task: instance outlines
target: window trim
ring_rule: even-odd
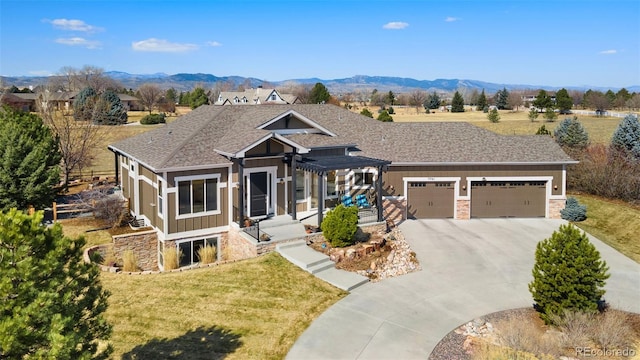
[[[204,241],[206,245],[208,239],[214,239],[216,251],[216,262],[220,257],[220,248],[221,235],[217,234],[216,235],[193,238],[175,241],[175,246],[177,251],[181,250],[180,249],[180,244],[191,243],[191,250],[189,255],[191,256],[191,260],[189,264],[183,266],[179,266],[179,268],[184,267],[192,266],[201,263],[197,261],[194,262],[193,256],[193,243],[197,241]],[[180,260],[178,262],[180,265]]]
[[[377,175],[377,171],[374,169],[359,169],[355,170],[352,170],[351,179],[351,189],[369,189],[375,186],[376,179]],[[362,184],[356,184],[356,174],[362,174],[363,182]],[[371,184],[366,183],[366,174],[371,174]]]
[[[200,175],[177,177],[174,180],[176,191],[175,203],[176,219],[183,219],[221,214],[221,197],[220,193],[221,187],[221,174],[210,174],[208,175]],[[193,180],[200,180],[204,181],[206,186],[206,180],[216,179],[216,210],[199,212],[195,213],[191,212],[191,213],[180,214],[180,192],[179,183],[181,182],[190,181],[191,200],[193,197]],[[205,201],[205,209],[206,207],[206,189],[204,197]],[[191,209],[193,212],[193,204],[191,204]]]
[[[157,205],[156,203],[157,210],[157,214],[159,218],[164,219],[164,196],[166,192],[163,187],[164,183],[163,179],[158,178],[157,181]]]

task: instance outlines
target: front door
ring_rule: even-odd
[[[250,202],[249,206],[250,212],[250,217],[266,216],[268,213],[269,188],[268,179],[268,172],[254,172],[250,174],[249,180],[250,186],[249,190],[250,198]]]

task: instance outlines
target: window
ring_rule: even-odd
[[[354,187],[369,187],[373,185],[373,181],[374,173],[361,170],[359,171],[355,171],[354,174]]]
[[[209,213],[219,213],[218,184],[218,177],[213,178],[199,179],[187,179],[183,180],[177,179],[178,185],[178,215]]]
[[[326,187],[326,191],[327,189],[326,195],[329,197],[337,196],[337,175],[336,171],[329,171],[327,174]]]
[[[277,99],[276,96],[276,94],[272,94],[271,96],[271,100],[274,101]]]
[[[297,169],[296,172],[296,201],[300,201],[305,199],[306,198],[305,189],[305,174],[304,170]]]
[[[183,241],[177,243],[177,245],[181,255],[179,263],[180,267],[184,266],[188,266],[199,262],[199,256],[198,251],[203,247],[208,246],[216,248],[216,254],[219,254],[218,247],[218,237],[212,237],[208,238]]]
[[[157,206],[158,211],[158,215],[162,217],[163,213],[163,184],[162,180],[158,180],[157,187],[157,191],[158,197],[156,206]]]

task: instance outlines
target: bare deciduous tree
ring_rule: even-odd
[[[95,66],[85,65],[83,68],[79,69],[69,66],[62,67],[57,76],[52,77],[52,81],[47,86],[49,90],[78,91],[86,87],[92,87],[96,92],[101,93],[108,89],[112,90],[116,90],[122,87],[117,81],[109,77],[105,74],[103,69]]]
[[[628,100],[627,100],[625,104],[630,110],[635,111],[639,109],[640,109],[640,94],[635,94]]]
[[[163,93],[160,87],[156,84],[151,84],[147,83],[142,85],[138,89],[137,94],[139,98],[142,105],[151,113],[154,107],[158,104],[162,97]]]
[[[44,122],[52,131],[59,140],[59,146],[61,157],[61,168],[63,176],[63,182],[65,187],[68,185],[72,171],[76,170],[80,171],[84,168],[91,165],[95,156],[96,142],[100,135],[101,131],[100,127],[89,122],[75,120],[69,111],[61,110],[56,110],[54,100],[55,93],[44,87],[37,95],[36,105],[39,113]]]
[[[516,112],[519,111],[519,107],[523,105],[522,93],[518,91],[513,91],[509,93],[507,100],[507,106]]]
[[[427,94],[424,90],[415,90],[410,93],[410,105],[414,106],[416,110],[416,113],[419,113],[421,108],[423,107],[428,95]]]

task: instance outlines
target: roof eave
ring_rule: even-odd
[[[464,166],[473,165],[559,165],[578,164],[579,161],[572,160],[570,161],[557,161],[535,162],[392,162],[390,166],[445,166],[460,165]]]

